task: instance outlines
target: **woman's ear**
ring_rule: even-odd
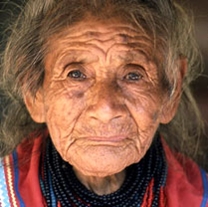
[[[35,122],[39,123],[43,123],[45,122],[44,109],[44,102],[43,93],[41,89],[39,89],[36,94],[35,96],[31,96],[33,95],[29,92],[24,95],[24,101],[27,108],[30,114],[30,115]]]
[[[171,95],[172,96],[167,97],[166,100],[163,105],[161,116],[160,123],[165,124],[169,123],[174,117],[176,113],[180,102],[182,91],[183,80],[185,76],[187,69],[187,62],[186,58],[181,57],[178,61],[177,68],[178,66],[177,80],[177,84],[174,89],[174,90]]]

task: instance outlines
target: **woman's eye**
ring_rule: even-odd
[[[143,76],[142,75],[138,73],[131,72],[127,74],[124,78],[124,80],[132,81],[136,81],[140,80]]]
[[[73,79],[82,80],[86,79],[86,75],[84,74],[79,70],[72,70],[74,71],[70,71],[68,74],[68,78],[69,77]]]

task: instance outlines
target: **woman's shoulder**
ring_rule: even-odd
[[[174,206],[181,207],[187,206],[200,207],[208,207],[208,176],[205,171],[198,166],[195,162],[179,153],[176,153],[171,150],[164,141],[163,146],[164,148],[168,166],[168,170],[166,188],[166,192],[168,207],[176,207]]]
[[[31,140],[26,140],[21,143],[13,153],[1,159],[0,168],[0,203],[4,206],[22,206],[23,203],[26,206],[32,206],[29,204],[37,203],[37,205],[43,203],[43,201],[39,183],[39,178],[38,174],[39,170],[39,165],[41,157],[41,153],[43,142],[43,137],[38,137]],[[31,197],[30,195],[36,195]]]

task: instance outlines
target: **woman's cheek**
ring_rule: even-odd
[[[152,94],[148,96],[146,96],[141,94],[134,98],[130,99],[126,99],[126,105],[131,115],[131,116],[134,120],[137,127],[138,136],[137,145],[138,149],[143,149],[145,152],[151,143],[155,133],[157,131],[159,124],[160,105],[160,100],[159,100]]]
[[[46,123],[51,137],[53,142],[61,154],[65,153],[66,150],[73,141],[71,135],[78,121],[80,115],[84,109],[84,102],[83,98],[72,96],[72,97],[65,93],[62,96],[60,92],[59,96],[54,96],[52,99],[48,98],[48,99],[46,103],[48,104],[44,107],[47,109],[46,112]],[[50,97],[52,96],[47,96]]]

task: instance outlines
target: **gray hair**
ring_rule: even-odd
[[[156,62],[160,71],[162,84],[169,94],[170,99],[174,91],[177,84],[177,70],[175,66],[179,58],[183,57],[187,59],[188,66],[188,70],[184,79],[180,104],[176,115],[172,121],[168,124],[160,126],[158,130],[164,137],[169,145],[173,148],[186,154],[193,157],[203,124],[201,119],[200,114],[190,89],[190,84],[199,74],[201,70],[201,57],[193,33],[193,24],[190,23],[190,17],[186,13],[177,3],[170,0],[68,0],[28,0],[21,12],[16,22],[11,26],[12,30],[2,57],[2,63],[1,67],[2,73],[1,86],[7,99],[7,106],[5,110],[0,133],[0,156],[4,156],[9,153],[25,138],[30,138],[39,134],[46,128],[46,124],[40,124],[34,123],[29,114],[24,103],[22,94],[30,92],[35,98],[35,93],[42,85],[44,77],[44,66],[43,59],[47,52],[47,42],[51,36],[60,32],[65,28],[84,20],[87,14],[99,19],[116,18],[140,28],[146,34],[152,39],[154,44],[152,56],[157,57],[158,53],[162,59],[160,62],[156,57]]]

